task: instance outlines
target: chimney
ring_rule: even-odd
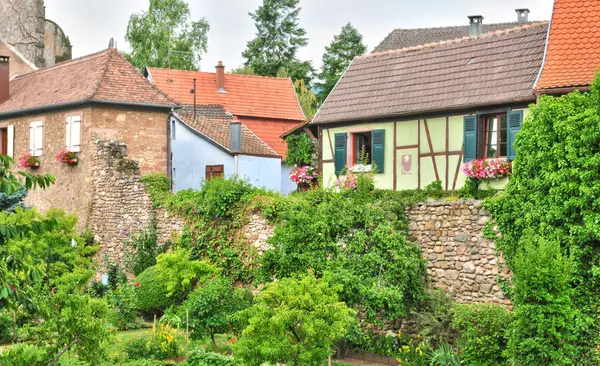
[[[523,9],[516,9],[515,11],[517,12],[518,18],[518,22],[521,23],[528,22],[528,16],[530,12],[530,10],[526,8],[521,8]]]
[[[237,121],[235,121],[230,124],[230,151],[234,153],[241,153],[242,143],[241,126],[241,122]]]
[[[472,37],[479,37],[482,33],[483,20],[483,16],[479,15],[476,15],[472,16],[468,16],[469,20],[469,36]]]
[[[225,77],[225,70],[224,72],[225,67],[222,62],[223,61],[219,61],[217,66],[216,67],[216,77],[217,91],[220,93],[226,93],[226,91],[224,87]]]
[[[1,104],[8,100],[10,96],[9,85],[10,79],[9,60],[9,56],[0,56],[0,104]]]

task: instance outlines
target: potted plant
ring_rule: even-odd
[[[510,175],[512,168],[512,163],[505,160],[493,159],[476,159],[469,162],[463,163],[462,170],[469,178],[477,180],[482,179],[498,179]]]
[[[291,170],[289,174],[289,178],[298,185],[298,189],[301,191],[305,191],[310,189],[316,185],[318,176],[319,175],[314,167],[307,165],[300,167],[295,167]]]
[[[30,154],[25,154],[18,159],[18,165],[23,168],[33,168],[31,169],[39,168],[40,164],[40,159]]]
[[[56,161],[66,164],[70,166],[73,166],[78,164],[78,156],[76,152],[72,152],[65,149],[64,149],[57,153],[55,157]]]

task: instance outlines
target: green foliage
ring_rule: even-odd
[[[281,72],[295,80],[303,79],[306,85],[310,86],[311,77],[314,70],[310,62],[301,62],[296,59],[296,55],[299,48],[307,45],[308,41],[305,30],[298,25],[298,21],[300,9],[298,0],[266,0],[255,12],[250,14],[256,25],[256,38],[247,43],[247,48],[241,55],[245,58],[245,66],[252,68],[257,75],[268,76],[282,76]]]
[[[158,327],[151,337],[133,340],[126,343],[125,348],[129,359],[157,359],[159,360],[176,357],[182,354],[183,350],[183,346],[179,342],[176,337],[176,331],[169,326],[163,324]]]
[[[26,189],[22,189],[12,194],[8,194],[0,192],[0,211],[5,211],[11,213],[15,211],[17,207],[24,208],[24,200],[27,195],[28,191]]]
[[[313,92],[307,85],[304,79],[298,79],[294,81],[294,87],[302,110],[306,118],[310,120],[316,113],[318,109],[319,105],[316,95]]]
[[[149,6],[148,11],[131,15],[126,32],[125,39],[131,46],[131,53],[123,55],[137,68],[142,71],[146,66],[190,70],[195,70],[199,69],[202,54],[207,50],[207,34],[210,28],[207,21],[203,18],[195,22],[190,20],[190,11],[189,4],[182,0],[149,0]]]
[[[429,366],[459,366],[464,364],[462,361],[460,356],[456,350],[451,346],[447,344],[441,344],[438,348],[433,350],[429,353],[428,358]]]
[[[541,240],[537,242],[532,239],[526,241],[515,262],[514,285],[514,312],[515,320],[512,325],[508,350],[511,360],[517,365],[569,365],[578,364],[575,344],[579,341],[576,336],[578,314],[571,297],[576,293],[571,286],[574,269],[573,258],[564,255],[558,243]]]
[[[417,324],[420,335],[434,346],[446,344],[455,344],[458,334],[457,330],[452,327],[454,316],[452,309],[454,302],[452,298],[442,290],[433,290],[428,293],[428,297],[423,308],[417,313]]]
[[[147,228],[139,233],[134,235],[128,243],[126,243],[131,249],[125,254],[125,262],[128,270],[137,276],[138,275],[148,268],[156,264],[156,257],[167,249],[165,245],[160,245],[158,241],[157,230],[157,223],[155,215],[151,216],[149,224]]]
[[[319,91],[318,98],[321,103],[325,100],[354,58],[363,54],[367,51],[367,47],[363,42],[363,38],[359,31],[348,22],[342,29],[340,33],[334,36],[334,39],[329,46],[325,47],[325,52],[322,58],[322,69],[319,75],[320,82],[317,86]]]
[[[313,157],[315,153],[315,146],[311,138],[306,133],[302,132],[302,133],[293,134],[286,137],[287,149],[286,159],[283,161],[288,165],[292,166],[295,165],[299,166],[312,165]]]
[[[12,316],[7,312],[0,312],[0,340],[5,340],[10,338],[12,333],[13,321]]]
[[[0,353],[0,364],[6,366],[44,366],[49,359],[46,348],[24,343],[20,343],[10,349]]]
[[[180,308],[178,313],[180,318],[185,319],[186,313],[186,308],[189,312],[189,327],[192,339],[202,339],[210,335],[213,345],[213,349],[216,349],[215,335],[226,333],[232,329],[232,318],[235,313],[250,306],[251,302],[251,295],[248,290],[234,288],[231,279],[221,276],[217,276],[204,282],[195,290],[189,295],[188,299]]]
[[[233,344],[233,353],[236,360],[242,365],[256,365],[266,362],[274,364],[279,362],[291,365],[307,365],[318,364],[327,358],[333,345],[345,335],[350,325],[354,320],[354,312],[337,298],[342,286],[332,284],[330,276],[325,275],[320,281],[310,274],[298,279],[287,278],[268,284],[256,299],[256,303],[242,313],[248,324],[238,341]]]
[[[187,365],[192,366],[234,366],[235,364],[232,358],[217,353],[209,352],[201,348],[200,348],[189,351],[188,354]]]
[[[459,336],[456,342],[458,347],[465,362],[470,365],[509,365],[503,351],[507,348],[508,340],[506,330],[510,325],[513,318],[511,313],[502,306],[493,304],[456,304],[453,309],[454,315],[453,326],[459,332]]]
[[[137,312],[137,298],[134,285],[123,281],[117,285],[114,289],[110,289],[107,293],[107,300],[110,310],[109,319],[111,324],[120,330],[135,329],[140,328],[141,324],[141,320]]]
[[[575,289],[571,297],[576,316],[574,334],[563,334],[565,355],[571,354],[571,347],[575,347],[576,359],[585,364],[598,364],[595,347],[600,343],[600,300],[597,295],[597,290],[600,286],[600,277],[596,275],[600,260],[600,214],[598,210],[598,198],[600,190],[600,79],[597,75],[589,93],[583,94],[577,91],[560,97],[541,96],[538,105],[533,105],[516,138],[515,147],[518,155],[513,163],[513,171],[504,193],[486,201],[486,207],[492,214],[502,235],[496,239],[496,245],[502,252],[509,267],[517,278],[516,267],[517,259],[522,248],[531,240],[538,242],[534,235],[552,243],[559,243],[565,252],[573,256],[573,267],[570,286]],[[565,314],[559,310],[556,314],[556,324],[563,323]],[[540,359],[538,363],[542,364],[545,359]]]
[[[445,192],[442,186],[442,182],[440,181],[434,181],[425,187],[425,191],[428,197],[433,198],[439,200],[443,198],[445,194]]]
[[[418,246],[408,241],[405,237],[408,225],[405,213],[406,205],[424,199],[421,193],[384,191],[346,192],[338,193],[330,191],[318,190],[290,196],[279,208],[278,221],[273,235],[269,240],[271,247],[261,258],[261,278],[266,281],[274,277],[281,278],[305,272],[311,268],[318,277],[327,271],[331,272],[334,282],[344,286],[340,296],[348,305],[359,308],[371,322],[379,317],[394,319],[406,315],[423,300],[425,293],[424,279],[426,275],[425,264]]]
[[[170,182],[168,178],[163,174],[149,174],[141,177],[140,180],[145,186],[145,191],[151,196],[153,207],[159,207],[165,204],[168,199],[172,195],[170,191]]]
[[[140,311],[147,313],[154,313],[162,311],[172,303],[172,300],[166,297],[167,287],[162,277],[162,273],[159,268],[153,266],[141,273],[135,280],[140,284],[136,291],[137,306]]]

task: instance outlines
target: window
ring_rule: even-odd
[[[173,118],[173,120],[171,120],[171,139],[174,140],[176,139],[176,122]]]
[[[484,131],[485,137],[482,141],[483,145],[481,149],[482,153],[481,155],[486,158],[507,158],[507,139],[508,133],[506,113],[501,115],[487,116],[482,119],[483,126],[482,131]]]
[[[41,156],[43,152],[43,122],[39,121],[30,123],[30,154],[33,156]]]
[[[377,165],[377,173],[384,173],[385,149],[385,130],[374,130],[372,131],[347,133],[336,133],[334,140],[334,162],[336,175],[341,175],[344,171],[348,162],[350,163],[350,167],[356,164],[360,163],[361,150],[365,152],[367,156],[367,163]],[[347,150],[347,143],[351,145]]]
[[[81,116],[73,116],[67,118],[66,123],[66,140],[65,147],[68,151],[75,152],[80,152],[81,148]]]
[[[364,158],[366,164],[372,164],[372,149],[371,151],[372,143],[372,135],[371,131],[366,133],[357,133],[353,134],[354,143],[353,158],[352,160],[354,164],[361,164],[361,158]]]
[[[222,178],[224,175],[224,165],[207,165],[206,167],[205,178],[207,181],[212,179],[215,178]]]
[[[0,154],[4,155],[8,155],[8,130],[7,128],[3,128],[1,129],[0,130]]]

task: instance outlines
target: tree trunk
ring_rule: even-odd
[[[216,353],[216,344],[215,337],[214,333],[211,333],[211,339],[214,353],[215,351]]]

